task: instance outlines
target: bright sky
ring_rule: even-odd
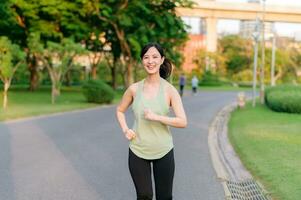
[[[277,22],[276,24],[275,22],[275,27],[278,34],[282,36],[298,37],[300,40],[301,36],[301,24],[285,23],[281,23]],[[239,29],[239,21],[235,20],[219,20],[218,25],[218,32],[220,33],[224,32],[229,33],[238,33]],[[275,5],[281,5],[292,6],[296,7],[297,6],[301,8],[301,1],[299,0],[266,0],[266,4]],[[247,2],[247,0],[216,0],[222,2],[240,3]]]

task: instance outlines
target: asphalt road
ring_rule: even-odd
[[[135,190],[129,174],[127,163],[128,149],[128,142],[123,136],[115,118],[115,106],[110,106],[95,109],[36,118],[0,123],[0,200],[135,200]],[[196,96],[192,96],[188,93],[182,98],[188,119],[188,126],[184,129],[171,129],[174,137],[176,169],[174,183],[174,200],[220,200],[224,199],[223,189],[216,177],[211,161],[208,148],[208,126],[215,115],[223,106],[234,101],[238,92],[201,92]],[[133,123],[131,109],[127,113],[129,125]]]

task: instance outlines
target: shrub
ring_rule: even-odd
[[[236,82],[251,82],[253,79],[253,73],[251,69],[248,69],[241,71],[237,73],[232,76],[232,80]]]
[[[281,85],[283,86],[271,87],[266,89],[265,94],[265,101],[267,106],[271,109],[278,112],[299,113],[301,113],[301,88],[300,86],[288,85]]]
[[[250,88],[254,85],[253,84],[252,82],[238,82],[237,84],[239,87]]]
[[[83,84],[83,93],[86,98],[88,102],[99,103],[111,103],[114,97],[114,92],[112,88],[107,84],[104,82],[100,80],[89,80]]]
[[[220,80],[218,75],[216,74],[214,74],[210,71],[206,71],[203,75],[203,76],[199,84],[201,86],[218,86],[222,85],[222,82]]]

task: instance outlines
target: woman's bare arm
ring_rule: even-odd
[[[125,113],[128,108],[132,103],[135,89],[135,84],[134,84],[130,86],[125,92],[120,103],[119,104],[116,109],[116,116],[122,130],[126,137],[130,140],[134,138],[135,136],[135,134],[133,130],[129,129],[126,121],[125,114]]]

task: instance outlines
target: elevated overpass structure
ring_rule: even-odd
[[[206,24],[206,45],[207,51],[211,52],[215,52],[217,48],[217,20],[220,19],[245,20],[255,20],[257,17],[261,19],[263,14],[263,10],[262,5],[253,3],[230,3],[213,1],[203,0],[194,0],[195,4],[192,8],[177,8],[177,15],[185,17],[199,17],[205,20]],[[276,22],[301,23],[301,7],[275,6],[277,5],[265,5],[265,21]]]

